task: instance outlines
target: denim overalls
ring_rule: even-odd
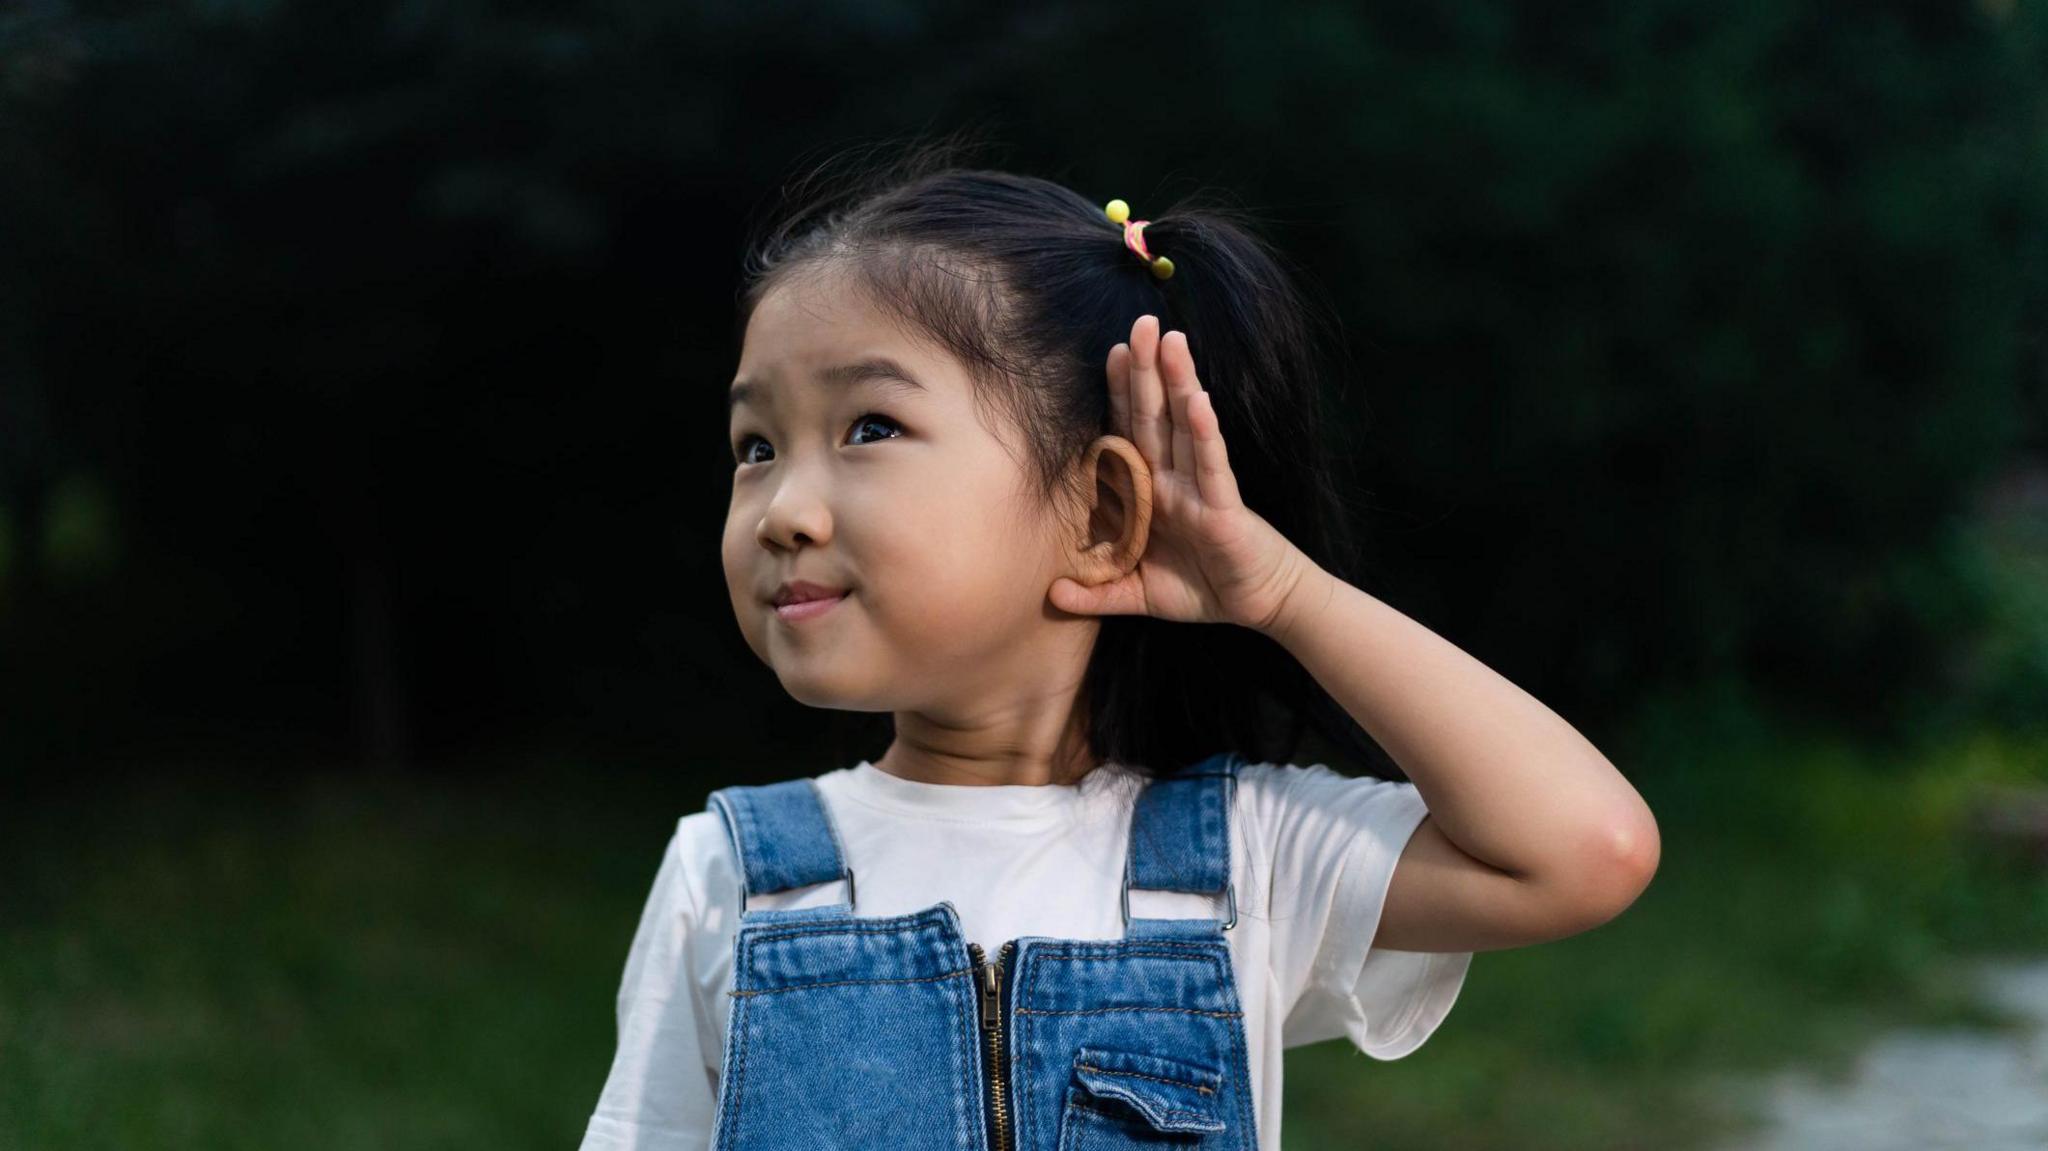
[[[1257,1151],[1242,1013],[1224,931],[1237,921],[1229,861],[1229,816],[1240,757],[1227,751],[1143,786],[1133,811],[1122,897],[1125,938],[1081,941],[1029,936],[1003,943],[993,961],[962,939],[956,908],[948,901],[903,916],[859,917],[853,913],[854,884],[813,779],[722,788],[708,798],[725,822],[744,875],[713,1150],[1076,1151],[1171,1147],[1216,1151]],[[1228,895],[1229,921],[1130,917],[1131,887]],[[794,909],[745,909],[746,897],[841,879],[847,881],[847,902]]]

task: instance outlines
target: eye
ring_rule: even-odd
[[[901,426],[888,417],[877,413],[866,413],[857,419],[852,426],[856,431],[865,426],[872,424],[894,428],[901,432]],[[884,438],[896,438],[892,436]]]
[[[901,425],[891,418],[877,413],[870,412],[864,414],[854,421],[851,427],[856,433],[870,424],[894,429],[900,434],[902,430]],[[735,448],[736,464],[743,465],[762,461],[750,457],[749,450],[751,445],[758,442],[764,445],[768,442],[757,435],[748,434],[741,437]],[[882,438],[898,438],[893,435]]]

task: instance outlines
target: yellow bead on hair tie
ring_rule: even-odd
[[[1149,249],[1144,240],[1144,231],[1151,221],[1144,220],[1130,220],[1130,207],[1123,199],[1114,199],[1105,204],[1105,214],[1110,221],[1122,226],[1124,245],[1147,263],[1155,277],[1161,280],[1169,279],[1174,273],[1174,262],[1162,255],[1155,256]]]

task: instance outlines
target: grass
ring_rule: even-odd
[[[573,764],[461,778],[175,770],[40,800],[6,814],[0,881],[0,1146],[62,1151],[74,1148],[555,1148],[576,1145],[613,1053],[613,996],[640,906],[675,817],[702,808],[703,790],[680,774],[603,777]],[[1478,956],[1455,1010],[1432,1039],[1407,1059],[1379,1063],[1335,1041],[1288,1052],[1287,1146],[1496,1149],[1706,1147],[1741,1119],[1704,1086],[1790,1061],[1835,1065],[1882,1027],[1933,1022],[1999,1023],[1958,989],[1953,963],[1985,951],[2048,953],[2048,884],[2022,862],[1959,842],[1957,822],[1976,785],[2042,776],[2048,746],[2011,739],[1961,737],[1878,755],[1825,735],[1776,729],[1734,709],[1656,713],[1607,751],[1635,777],[1660,817],[1664,860],[1652,888],[1617,921],[1567,941]]]
[[[1878,753],[1821,733],[1772,729],[1737,709],[1723,715],[1652,716],[1608,753],[1631,774],[1659,817],[1663,854],[1654,883],[1624,915],[1589,933],[1535,947],[1479,954],[1452,1013],[1428,1043],[1401,1061],[1377,1062],[1338,1042],[1288,1052],[1287,1147],[1457,1148],[1484,1151],[1655,1147],[1674,1151],[1723,1145],[1749,1122],[1733,1082],[1792,1062],[1836,1073],[1880,1030],[1907,1025],[2006,1026],[2010,1022],[1977,1002],[1959,975],[1963,960],[1989,954],[2048,955],[2048,879],[2012,852],[1968,842],[1961,820],[1978,787],[1991,781],[2048,783],[2048,742],[1978,735]]]
[[[614,996],[626,948],[675,814],[702,803],[644,779],[605,780],[556,768],[445,782],[319,775],[283,784],[243,772],[182,771],[101,794],[45,805],[10,831],[0,937],[0,1146],[30,1148],[558,1148],[575,1145],[610,1063]]]

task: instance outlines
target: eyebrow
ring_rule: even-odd
[[[894,360],[884,356],[871,356],[846,364],[825,368],[817,374],[821,382],[843,390],[866,384],[883,384],[909,391],[926,392],[925,387]],[[728,389],[727,418],[739,404],[753,400],[761,392],[761,384],[741,378]]]

